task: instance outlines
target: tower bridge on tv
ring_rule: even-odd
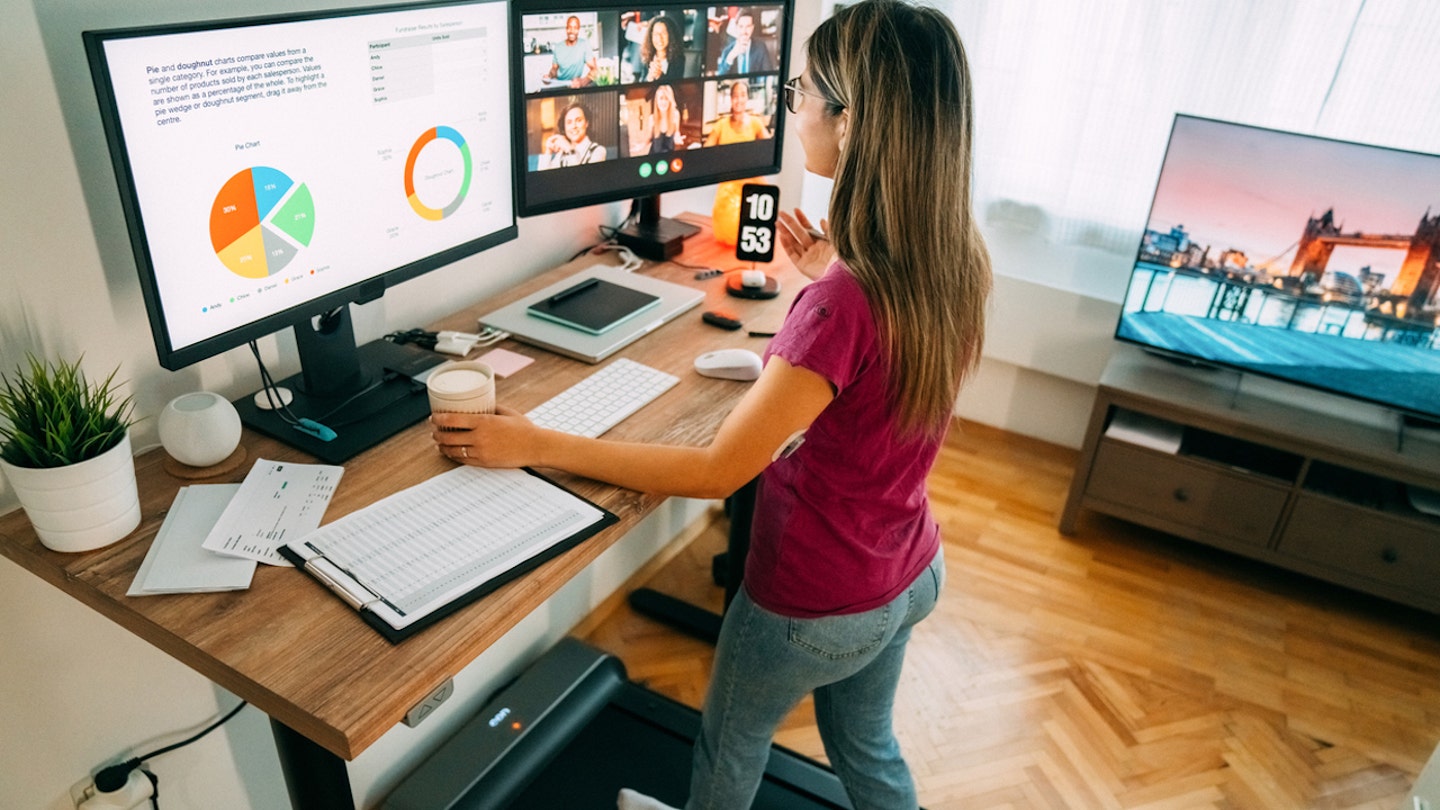
[[[1358,231],[1346,233],[1336,224],[1333,207],[1319,217],[1310,218],[1296,249],[1296,255],[1289,271],[1289,276],[1302,278],[1307,282],[1318,281],[1324,274],[1332,253],[1338,245],[1407,250],[1399,272],[1388,290],[1391,296],[1410,300],[1414,305],[1421,306],[1432,299],[1440,285],[1440,215],[1432,216],[1426,210],[1413,234],[1370,234]]]

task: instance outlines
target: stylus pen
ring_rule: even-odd
[[[591,278],[586,281],[569,288],[558,293],[551,297],[547,302],[551,304],[557,304],[567,299],[584,292],[599,284],[599,278]]]

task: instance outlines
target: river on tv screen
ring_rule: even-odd
[[[1418,413],[1440,414],[1440,156],[1362,145],[1178,115],[1117,327],[1118,338],[1174,353],[1321,388]]]

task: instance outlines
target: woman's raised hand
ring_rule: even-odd
[[[808,278],[815,279],[822,275],[835,258],[834,249],[827,236],[828,222],[822,218],[819,229],[814,227],[804,212],[797,208],[792,213],[781,211],[778,215],[778,235],[781,246],[799,271]]]

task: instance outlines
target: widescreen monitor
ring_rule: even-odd
[[[511,159],[509,18],[506,2],[436,2],[91,32],[84,36],[159,362],[173,370],[294,325],[303,369],[294,387],[311,400],[270,416],[240,407],[261,429],[290,441],[293,417],[349,419],[378,404],[349,401],[395,375],[383,346],[362,352],[355,347],[346,305],[376,299],[386,288],[512,238],[517,234]],[[348,455],[360,426],[309,449],[324,457]],[[424,418],[424,395],[402,403],[405,419]],[[343,403],[348,417],[329,414]]]
[[[513,58],[515,153],[520,214],[525,216],[625,199],[637,199],[639,220],[622,230],[621,241],[654,258],[668,258],[691,227],[659,217],[658,194],[778,172],[781,164],[785,110],[781,94],[789,64],[792,10],[789,0],[749,6],[589,3],[572,0],[516,0],[511,8],[517,45]]]
[[[1177,358],[1253,373],[1381,405],[1408,417],[1440,418],[1440,156],[1181,115],[1176,117],[1117,327],[1116,338]]]

